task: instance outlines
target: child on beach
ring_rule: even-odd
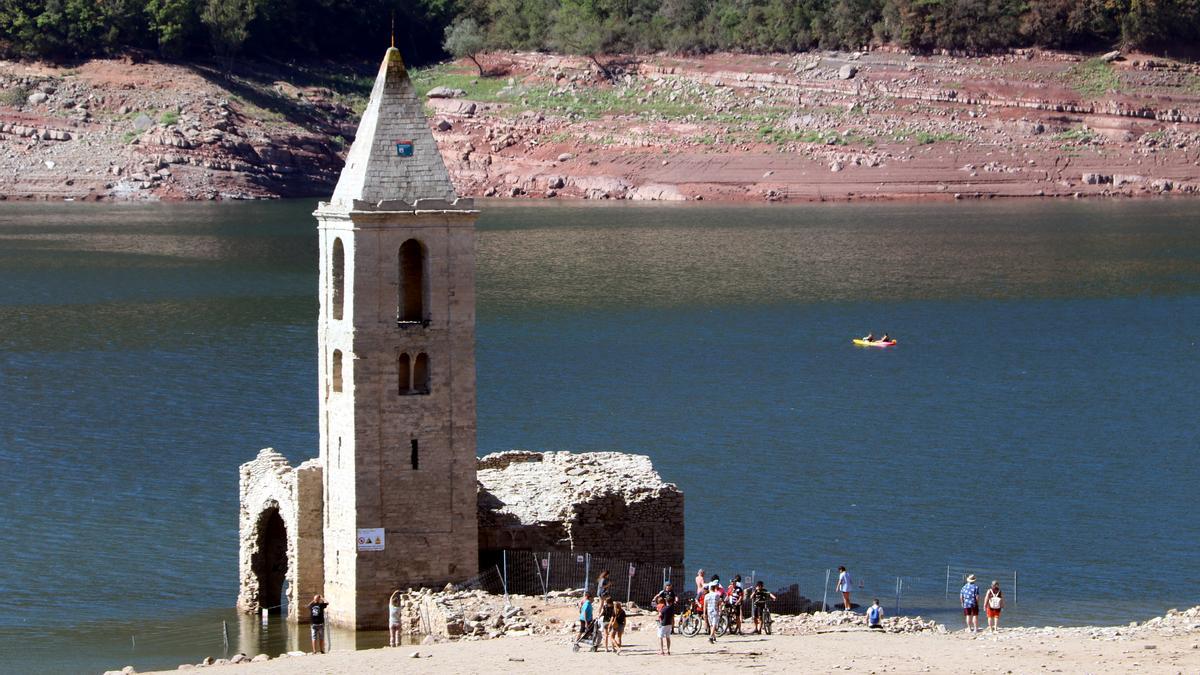
[[[671,637],[674,615],[674,606],[660,601],[657,606],[658,620],[658,634],[660,641],[660,655],[670,655]]]
[[[396,589],[390,597],[389,602],[389,645],[392,647],[398,647],[401,643],[401,616],[400,591]]]
[[[869,628],[874,629],[882,630],[882,626],[880,622],[883,616],[883,611],[878,599],[875,598],[872,605],[867,612],[868,624]]]
[[[308,606],[310,613],[310,622],[311,644],[313,653],[325,653],[325,631],[324,612],[329,603],[325,602],[320,594],[314,596],[313,600]]]

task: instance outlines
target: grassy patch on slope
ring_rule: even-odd
[[[1067,80],[1072,88],[1081,95],[1085,97],[1099,97],[1111,90],[1118,90],[1120,86],[1120,79],[1118,74],[1108,62],[1095,58],[1072,66],[1066,73]]]

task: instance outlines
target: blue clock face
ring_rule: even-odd
[[[402,157],[413,157],[414,148],[413,141],[409,140],[400,140],[395,142],[397,156]]]

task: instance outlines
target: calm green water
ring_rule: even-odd
[[[1200,219],[1195,201],[767,207],[488,205],[478,227],[479,452],[507,449],[612,449],[649,454],[663,475],[686,491],[688,565],[722,573],[755,571],[772,586],[799,581],[803,594],[820,598],[826,569],[845,563],[863,586],[855,600],[892,597],[902,575],[904,611],[954,619],[945,592],[948,564],[956,587],[963,569],[1006,583],[1019,571],[1020,596],[1005,617],[1015,623],[1125,622],[1200,603],[1200,520],[1195,515],[1200,433]],[[270,445],[297,461],[316,454],[316,241],[311,202],[231,205],[0,205],[0,573],[0,671],[94,671],[126,664],[167,666],[223,652],[222,620],[236,649],[277,652],[305,641],[277,624],[264,630],[229,611],[236,594],[237,465]],[[855,349],[848,340],[867,331],[890,331],[902,344],[887,352]]]

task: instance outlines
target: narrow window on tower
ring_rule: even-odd
[[[406,352],[399,355],[398,364],[398,393],[402,395],[412,394],[411,364],[410,357]]]
[[[398,322],[403,323],[424,323],[427,319],[425,308],[428,292],[424,248],[418,240],[410,239],[403,243],[399,251],[399,275]]]
[[[334,350],[332,357],[332,372],[331,376],[332,384],[332,391],[336,393],[343,391],[342,378],[343,373],[342,360],[342,352],[339,350]]]
[[[411,439],[411,451],[410,456],[411,466],[413,470],[419,470],[419,447],[417,439]]]
[[[416,356],[413,369],[413,393],[420,394],[430,394],[430,376],[429,359],[427,354],[421,353]]]
[[[332,315],[332,319],[339,320],[343,319],[343,312],[345,281],[345,254],[343,245],[340,238],[334,238],[330,271]]]

